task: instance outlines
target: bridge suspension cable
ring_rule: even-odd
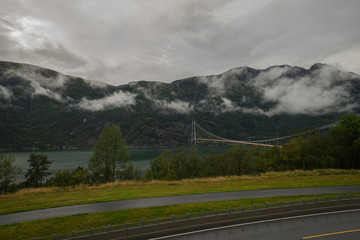
[[[283,142],[286,140],[291,139],[297,137],[301,135],[312,133],[318,130],[319,131],[333,127],[339,124],[339,121],[315,128],[315,129],[302,132],[294,134],[281,137],[251,141],[247,141],[243,140],[244,141],[228,139],[223,137],[218,136],[210,132],[205,129],[199,124],[194,120],[192,122],[192,138],[191,140],[192,144],[196,144],[197,141],[210,141],[221,142],[234,143],[250,145],[255,145],[269,147],[273,147],[274,145],[274,144],[269,144],[271,143],[277,142],[277,146],[279,142]],[[196,134],[196,128],[197,128],[203,132],[209,136],[205,138],[199,138]],[[360,117],[360,113],[355,116]]]

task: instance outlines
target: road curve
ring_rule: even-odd
[[[138,199],[123,200],[97,203],[68,206],[29,211],[9,214],[0,215],[0,224],[7,224],[23,222],[42,219],[90,213],[112,211],[117,210],[149,207],[182,204],[219,201],[254,198],[285,196],[307,195],[341,193],[360,192],[360,185],[354,186],[346,186],[324,187],[300,188],[274,189],[242,191],[199,194],[158,197]]]
[[[329,239],[356,240],[360,239],[360,209],[356,209],[354,210],[349,210],[312,214],[261,221],[237,224],[226,226],[212,228],[160,237],[150,239],[153,240],[164,240],[168,239],[177,240],[186,240],[190,239],[195,240],[199,239],[216,240],[220,239],[223,240],[240,239],[255,240],[261,239],[272,240],[286,239],[287,240],[303,240],[307,239],[312,240]]]

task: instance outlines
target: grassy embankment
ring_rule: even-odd
[[[181,195],[201,193],[233,191],[265,189],[328,186],[351,185],[356,185],[360,184],[360,170],[322,170],[306,171],[296,170],[298,171],[276,172],[270,172],[262,174],[258,176],[238,176],[183,180],[179,181],[154,181],[148,182],[138,181],[128,181],[91,186],[83,186],[60,188],[56,187],[32,189],[25,189],[13,194],[8,194],[0,196],[0,214],[4,214],[32,210],[88,203],[111,201],[117,200],[167,196],[172,195]]]
[[[259,176],[241,176],[186,180],[178,181],[126,182],[107,184],[96,186],[83,186],[72,188],[48,188],[28,190],[23,190],[16,193],[0,196],[0,213],[2,214],[27,210],[94,202],[172,195],[179,195],[197,193],[262,189],[281,188],[327,186],[348,185],[360,185],[360,170],[316,170],[314,171],[296,171],[288,172],[266,173]],[[291,199],[300,199],[304,196],[296,197],[281,197],[253,199],[179,205],[115,211],[103,213],[86,214],[20,223],[0,226],[0,235],[6,239],[28,239],[34,236],[41,236],[87,229],[91,228],[137,221],[141,219],[151,219],[181,214],[188,212],[197,212],[218,209],[233,208],[269,202],[285,201]]]

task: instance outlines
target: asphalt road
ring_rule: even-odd
[[[190,232],[151,239],[154,240],[164,240],[166,239],[181,240],[189,239],[194,240],[202,239],[211,240],[229,240],[236,239],[257,240],[261,239],[272,240],[301,240],[305,239],[310,240],[333,240],[337,239],[348,240],[360,240],[360,209],[350,210],[326,213],[315,214],[263,221],[227,226]]]
[[[10,214],[0,215],[0,224],[9,224],[42,219],[88,213],[103,212],[117,210],[139,208],[149,207],[170,205],[192,203],[207,202],[229,200],[267,197],[286,196],[307,195],[341,193],[360,192],[360,185],[355,186],[347,186],[325,187],[303,188],[276,189],[228,192],[200,194],[160,197],[139,199],[123,200],[107,202],[69,206],[22,212]]]

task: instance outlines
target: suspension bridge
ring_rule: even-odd
[[[334,122],[314,129],[301,132],[294,134],[289,135],[275,138],[265,139],[253,141],[239,140],[234,140],[215,135],[204,128],[193,119],[192,124],[191,145],[195,145],[199,142],[219,142],[236,144],[253,145],[257,146],[270,147],[277,146],[281,147],[282,144],[287,142],[294,138],[304,135],[319,131],[325,130],[335,126],[339,124],[339,121]],[[206,137],[199,137],[196,131],[200,131]],[[355,115],[360,118],[360,113]]]

